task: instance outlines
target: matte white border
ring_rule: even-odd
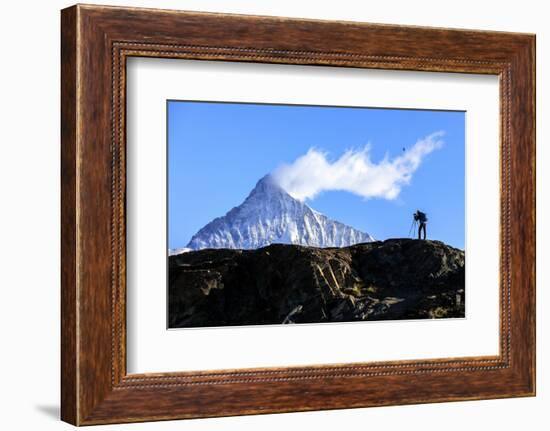
[[[346,68],[298,66],[164,59],[130,58],[128,62],[127,223],[127,368],[129,373],[298,365],[489,355],[498,355],[499,347],[499,205],[499,86],[497,76],[397,71],[382,71]],[[466,147],[466,293],[467,319],[261,326],[172,330],[166,330],[166,99],[257,102],[378,107],[467,110]]]

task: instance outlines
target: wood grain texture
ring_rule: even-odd
[[[62,14],[61,29],[61,209],[61,254],[62,258],[61,275],[61,312],[62,316],[61,325],[61,417],[66,421],[72,423],[77,422],[78,399],[77,390],[77,342],[76,255],[76,144],[76,75],[77,52],[76,47],[76,9],[72,8]]]
[[[535,198],[534,86],[535,40],[533,35],[230,15],[78,5],[62,12],[62,419],[75,425],[372,406],[533,395],[535,390]],[[500,76],[501,132],[501,303],[500,354],[495,357],[444,358],[431,360],[256,369],[126,375],[125,338],[125,192],[125,141],[126,58],[136,56],[371,68],[494,74]]]

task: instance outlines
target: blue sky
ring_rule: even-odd
[[[391,159],[401,155],[419,140],[437,131],[444,131],[443,146],[425,156],[408,185],[404,185],[396,199],[365,198],[346,191],[325,191],[306,201],[308,205],[334,219],[369,233],[377,239],[407,237],[413,213],[418,208],[428,213],[428,236],[464,250],[465,233],[465,113],[452,111],[410,110],[226,103],[169,101],[168,106],[168,248],[184,247],[194,233],[214,218],[221,216],[244,200],[260,178],[285,163],[290,164],[313,148],[326,153],[329,162],[336,160],[347,150],[359,150],[370,143],[370,160],[376,164],[386,156]]]

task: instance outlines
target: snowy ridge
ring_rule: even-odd
[[[168,252],[169,256],[176,255],[188,252],[193,250],[190,248],[185,247],[183,248],[179,248],[171,249],[170,248]]]
[[[375,241],[370,235],[333,220],[312,209],[302,202],[293,198],[274,182],[270,175],[263,177],[241,205],[232,209],[224,216],[215,219],[197,232],[188,243],[187,248],[195,250],[207,248],[254,249],[274,243],[294,244],[319,247],[343,247],[359,243]]]

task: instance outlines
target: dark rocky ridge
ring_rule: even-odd
[[[406,239],[392,239],[340,248],[322,248],[277,244],[254,250],[209,249],[184,253],[169,257],[169,324],[170,328],[296,323],[338,322],[368,320],[381,320],[465,317],[464,303],[465,265],[464,252],[437,241],[425,241]]]

